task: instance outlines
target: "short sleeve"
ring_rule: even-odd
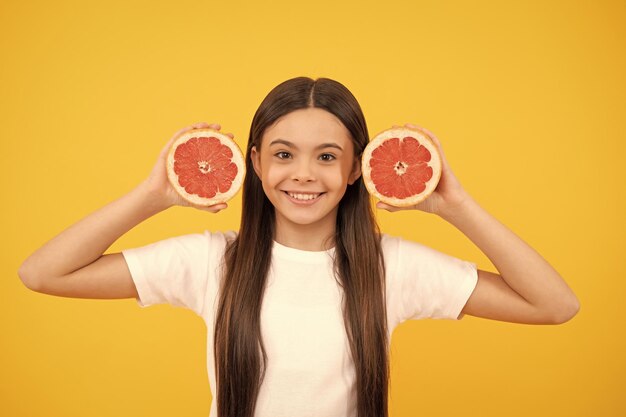
[[[461,312],[474,289],[478,281],[476,264],[456,258],[418,243],[387,235],[383,235],[382,246],[385,255],[388,317],[393,326],[410,319],[447,319],[456,320],[462,318]]]
[[[142,307],[166,303],[176,306],[191,309],[198,315],[202,316],[207,290],[221,260],[226,242],[225,236],[220,233],[211,233],[206,231],[202,233],[190,234],[166,239],[141,247],[123,250],[122,252],[127,264],[139,296],[137,303]]]

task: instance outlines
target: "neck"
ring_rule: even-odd
[[[282,245],[293,248],[308,251],[325,251],[330,249],[335,246],[334,238],[335,230],[335,218],[331,217],[322,224],[318,223],[303,225],[290,222],[277,216],[276,223],[275,240]]]

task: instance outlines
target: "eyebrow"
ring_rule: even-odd
[[[282,144],[295,149],[299,148],[293,143],[289,141],[282,139],[276,139],[270,143],[270,146],[277,144]],[[339,149],[339,150],[343,151],[343,148],[339,145],[338,144],[329,142],[330,143],[323,143],[316,147],[315,149],[317,150],[330,147],[333,148]]]

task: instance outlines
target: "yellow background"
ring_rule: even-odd
[[[529,326],[467,317],[460,322],[427,320],[404,323],[395,332],[392,345],[391,410],[392,416],[626,416],[623,299],[626,291],[625,240],[626,3],[622,1],[573,2],[417,1],[292,2],[188,1],[165,2],[116,0],[104,2],[3,0],[0,4],[0,132],[2,151],[2,235],[0,295],[0,416],[207,416],[211,400],[206,372],[205,325],[193,312],[164,305],[141,310],[133,300],[81,300],[42,295],[25,289],[16,272],[21,261],[51,237],[96,209],[126,193],[147,176],[163,144],[180,128],[198,121],[219,122],[244,148],[253,113],[269,90],[283,80],[300,75],[335,78],[350,88],[362,105],[371,135],[394,124],[417,123],[438,134],[455,175],[480,204],[534,247],[562,274],[581,300],[581,312],[571,321],[561,326]],[[491,263],[464,235],[439,218],[421,212],[377,213],[384,232],[416,240],[492,271]],[[240,194],[226,211],[216,215],[177,207],[153,217],[119,239],[110,250],[139,246],[171,236],[199,231],[238,229]]]

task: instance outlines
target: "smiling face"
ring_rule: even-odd
[[[287,233],[306,233],[312,241],[320,237],[328,237],[334,235],[338,205],[348,186],[355,182],[360,175],[360,163],[354,155],[354,146],[349,132],[337,117],[322,109],[312,107],[293,111],[278,119],[276,123],[266,129],[263,135],[260,150],[255,147],[251,148],[251,157],[255,171],[262,182],[264,192],[275,208],[276,218],[276,240],[293,241],[293,235],[285,239]]]

